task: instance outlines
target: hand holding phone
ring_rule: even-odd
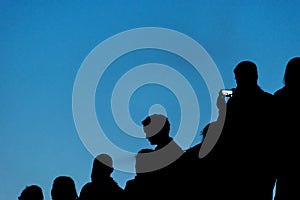
[[[222,95],[226,97],[231,97],[233,94],[233,90],[229,89],[222,89],[221,92]]]

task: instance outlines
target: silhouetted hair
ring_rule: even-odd
[[[60,176],[56,178],[55,178],[52,185],[51,194],[53,200],[75,200],[78,198],[76,189],[75,184],[72,178],[67,176]]]
[[[44,198],[42,190],[39,186],[35,185],[29,185],[31,186],[26,186],[26,188],[22,191],[20,196],[17,198],[20,200],[43,200]]]
[[[151,121],[151,119],[149,115],[148,117],[147,117],[142,121],[142,125],[145,126],[149,125]]]
[[[258,79],[258,74],[257,67],[255,63],[250,61],[241,61],[234,69],[234,73],[235,75],[243,78],[243,79],[247,79],[256,80]]]
[[[113,161],[111,157],[107,154],[103,153],[101,154],[99,154],[94,160],[92,169],[91,178],[92,182],[99,181],[97,180],[101,181],[101,177],[109,175],[113,172]]]
[[[152,115],[147,117],[142,121],[142,125],[147,128],[152,129],[153,132],[158,134],[163,133],[168,134],[170,130],[170,123],[167,117],[161,114],[154,114]],[[160,124],[163,123],[165,124]]]
[[[297,85],[297,82],[299,85],[300,68],[300,57],[293,57],[288,63],[285,70],[284,78],[284,82],[285,86],[292,87]]]

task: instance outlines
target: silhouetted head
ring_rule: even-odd
[[[237,86],[237,88],[251,88],[257,86],[258,74],[257,68],[256,64],[250,61],[243,61],[239,63],[238,64],[234,70],[235,78]]]
[[[205,138],[207,133],[210,126],[210,123],[206,125],[203,129],[201,133],[202,133],[203,140]]]
[[[31,185],[29,186],[28,186],[22,191],[20,196],[17,198],[20,200],[43,200],[44,198],[42,190],[39,186],[35,185]]]
[[[60,177],[55,178],[52,185],[51,194],[52,200],[75,200],[78,198],[76,189],[75,184],[72,178],[67,176],[58,176]]]
[[[102,181],[103,177],[105,178],[110,177],[110,176],[113,171],[113,161],[111,157],[107,154],[103,153],[101,154],[99,154],[94,160],[92,169],[91,178],[92,182]]]
[[[218,125],[217,127],[218,123],[217,121],[213,121],[209,123],[202,129],[202,133],[203,139],[205,138],[207,134],[209,129],[211,130],[209,131],[216,131],[218,127]]]
[[[290,87],[296,88],[298,89],[300,87],[296,87],[300,85],[299,82],[300,84],[299,76],[300,78],[300,57],[295,57],[290,60],[289,61],[286,67],[284,77],[284,82],[285,86]]]
[[[152,145],[156,145],[161,143],[169,139],[170,125],[170,124],[167,117],[163,115],[159,114],[154,114],[150,116],[149,116],[142,121],[143,128],[145,133],[146,133],[146,137]]]

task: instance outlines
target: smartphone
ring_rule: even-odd
[[[231,97],[233,94],[233,90],[229,89],[223,89],[221,90],[222,94],[223,95],[227,97]]]

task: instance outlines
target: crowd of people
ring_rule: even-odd
[[[286,200],[297,199],[300,176],[299,169],[299,146],[296,139],[299,108],[297,94],[297,90],[299,85],[298,76],[300,68],[300,57],[293,57],[287,63],[284,75],[284,86],[272,94],[265,91],[258,85],[258,69],[255,63],[247,60],[239,62],[235,67],[233,71],[236,82],[236,87],[232,89],[233,93],[228,97],[220,92],[216,105],[219,110],[219,118],[207,124],[202,131],[203,139],[200,143],[184,151],[170,136],[171,123],[167,116],[159,114],[150,115],[141,121],[146,137],[155,149],[141,149],[136,156],[136,176],[127,182],[124,189],[119,186],[111,176],[114,169],[112,158],[107,154],[101,154],[94,159],[90,182],[85,184],[77,195],[74,182],[71,177],[59,176],[53,182],[51,193],[52,200],[88,200],[101,199],[105,196],[112,198],[167,198],[171,196],[183,196],[187,198],[193,198],[197,195],[200,199],[209,200],[220,199],[243,200]],[[43,191],[37,184],[25,187],[18,200],[43,200]],[[199,153],[203,144],[210,138],[211,134],[219,135],[212,149],[205,157],[200,158]],[[276,183],[275,197],[273,197],[273,190]]]

